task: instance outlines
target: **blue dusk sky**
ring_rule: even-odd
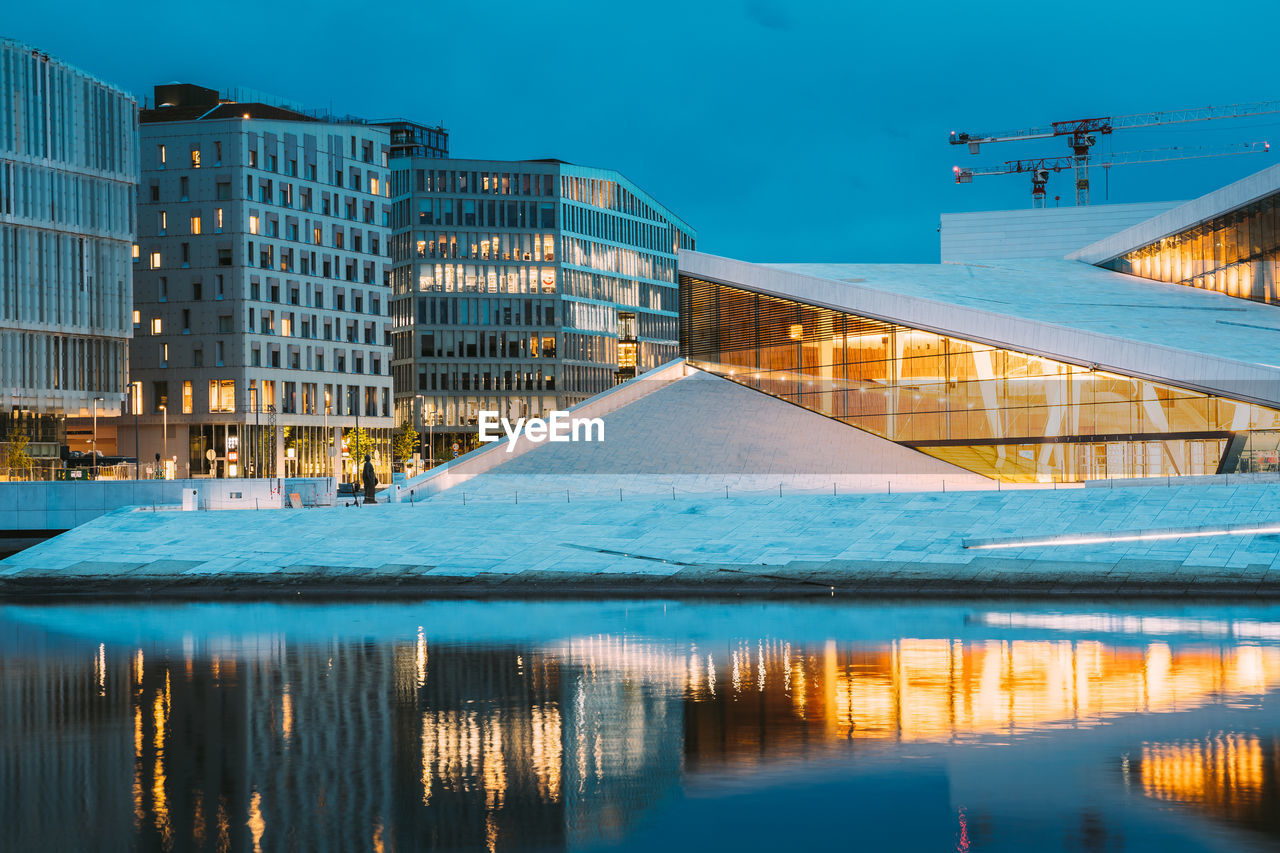
[[[155,83],[179,80],[216,88],[249,87],[311,106],[370,117],[403,116],[449,128],[453,156],[510,159],[551,157],[619,170],[694,225],[703,251],[755,261],[936,262],[939,213],[1029,207],[1030,185],[1025,175],[990,177],[957,187],[950,167],[1068,153],[1063,139],[991,146],[976,157],[946,143],[949,130],[992,131],[1070,119],[1280,98],[1273,50],[1280,5],[1118,1],[1077,7],[1036,2],[779,2],[775,0],[656,0],[628,4],[573,0],[462,2],[335,2],[103,3],[10,3],[0,33],[29,43],[149,100]],[[1117,132],[1098,146],[1115,152],[1268,140],[1275,153],[1096,170],[1094,199],[1121,202],[1190,198],[1270,165],[1280,154],[1280,114],[1244,120],[1190,124]],[[1070,173],[1053,178],[1048,194],[1072,202]]]

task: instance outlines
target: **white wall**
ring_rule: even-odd
[[[1182,203],[1174,201],[1131,204],[1108,204],[1087,206],[943,214],[941,220],[941,259],[943,263],[1022,258],[1061,258],[1083,247],[1170,210]]]
[[[0,482],[0,530],[67,530],[122,507],[135,506],[178,508],[182,505],[182,489],[196,489],[199,493],[199,505],[202,510],[240,509],[279,509],[290,492],[299,492],[305,505],[332,505],[336,482],[331,477],[314,479],[132,480],[72,482]]]

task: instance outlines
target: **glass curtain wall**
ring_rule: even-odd
[[[1011,481],[1037,482],[1205,474],[1231,469],[1257,456],[1250,443],[1252,431],[1280,429],[1280,411],[1135,378],[782,299],[682,276],[682,352],[697,366],[981,474]]]
[[[1277,280],[1277,266],[1280,262],[1280,214],[1277,210],[1278,195],[1273,195],[1216,218],[1199,223],[1195,227],[1134,250],[1102,264],[1106,268],[1147,278],[1221,292],[1233,297],[1274,304],[1280,302]]]

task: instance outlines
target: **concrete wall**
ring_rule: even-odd
[[[1088,206],[943,214],[941,218],[941,261],[945,263],[1024,258],[1061,258],[1083,247],[1166,212],[1181,203],[1175,202],[1105,204]]]
[[[0,482],[0,530],[67,530],[122,507],[133,506],[182,507],[182,489],[196,489],[199,493],[199,506],[201,510],[281,508],[289,492],[299,493],[305,505],[332,505],[336,481],[330,478],[314,479],[269,479],[92,481],[88,482]]]

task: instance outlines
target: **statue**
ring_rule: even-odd
[[[374,468],[372,464],[370,455],[366,454],[364,458],[364,463],[362,473],[362,480],[365,492],[364,499],[366,503],[376,503],[375,488],[378,482]]]

